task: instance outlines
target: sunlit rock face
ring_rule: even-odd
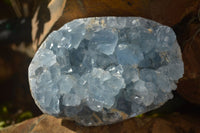
[[[171,28],[150,20],[138,17],[99,17],[93,18],[77,19],[66,24],[57,31],[52,32],[43,43],[35,55],[29,67],[29,79],[32,95],[37,105],[44,112],[59,117],[65,117],[87,126],[110,124],[119,121],[130,118],[156,108],[160,106],[168,100],[173,97],[171,91],[176,89],[176,84],[179,78],[181,78],[184,72],[180,49],[177,43],[175,34]]]

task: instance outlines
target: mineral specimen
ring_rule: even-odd
[[[177,43],[175,34],[171,28],[150,20],[138,17],[98,17],[96,18],[91,18],[77,19],[66,24],[57,31],[52,32],[42,44],[35,55],[29,67],[29,79],[32,95],[37,105],[44,112],[59,117],[65,117],[86,126],[110,124],[119,121],[130,118],[156,108],[160,106],[173,96],[171,91],[176,89],[176,82],[183,76],[184,70],[180,49]]]

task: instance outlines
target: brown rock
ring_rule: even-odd
[[[180,94],[186,99],[191,102],[196,104],[200,104],[200,60],[199,56],[200,50],[200,19],[198,15],[198,11],[200,14],[200,9],[195,12],[194,11],[194,15],[189,16],[188,22],[184,24],[179,24],[182,31],[178,31],[183,33],[179,34],[181,33],[178,33],[178,38],[181,38],[180,42],[183,46],[182,45],[183,51],[183,57],[185,72],[184,71],[184,76],[180,81],[178,85],[178,89],[177,90],[179,94]]]
[[[200,77],[198,77],[194,79],[188,79],[190,78],[186,79],[188,78],[181,80],[181,82],[179,84],[178,90],[177,90],[181,96],[182,96],[187,100],[191,102],[191,103],[200,104]]]
[[[44,39],[51,29],[52,27],[58,19],[59,19],[63,12],[65,6],[66,0],[44,0],[42,1],[41,1],[37,8],[35,13],[32,19],[32,37],[33,43],[32,45],[34,50],[37,50],[38,47]]]
[[[156,133],[160,133],[160,132],[164,133],[195,132],[200,132],[200,120],[199,122],[200,117],[198,116],[189,115],[171,114],[164,117],[150,117],[134,118],[118,123],[110,125],[105,126],[91,127],[85,127],[78,125],[75,123],[71,121],[59,119],[52,116],[50,116],[45,114],[40,116],[23,122],[6,128],[0,131],[0,133],[54,133],[101,133],[135,133],[150,133],[148,132]]]
[[[152,129],[152,133],[160,133],[162,130],[162,133],[176,133],[175,129],[173,128],[171,123],[165,120],[161,119],[156,119],[156,120],[153,124]]]
[[[57,29],[60,27],[65,23],[70,21],[74,19],[86,17],[110,16],[139,16],[152,19],[159,22],[167,25],[172,26],[180,22],[183,17],[188,14],[196,8],[200,2],[200,1],[192,0],[175,0],[177,1],[171,0],[133,0],[135,1],[127,0],[74,0],[68,0],[65,8],[63,14],[56,24],[55,28],[53,29]]]

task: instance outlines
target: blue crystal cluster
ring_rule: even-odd
[[[175,34],[171,28],[150,20],[138,17],[97,17],[91,18],[77,19],[66,24],[57,31],[52,32],[46,39],[36,53],[29,67],[29,79],[32,95],[36,103],[43,112],[59,117],[64,117],[70,119],[87,126],[108,124],[130,118],[158,107],[165,103],[169,99],[173,97],[171,91],[176,89],[176,82],[183,76],[184,70],[180,49],[177,43]]]

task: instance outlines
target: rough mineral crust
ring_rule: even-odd
[[[183,77],[184,69],[180,49],[177,43],[175,34],[171,28],[150,20],[138,17],[98,17],[94,18],[77,19],[66,24],[57,31],[52,32],[42,44],[35,55],[29,67],[29,79],[32,95],[36,103],[43,112],[59,117],[65,117],[87,126],[108,124],[130,118],[158,107],[165,103],[169,99],[173,97],[171,91],[176,89],[176,84],[179,78]]]

